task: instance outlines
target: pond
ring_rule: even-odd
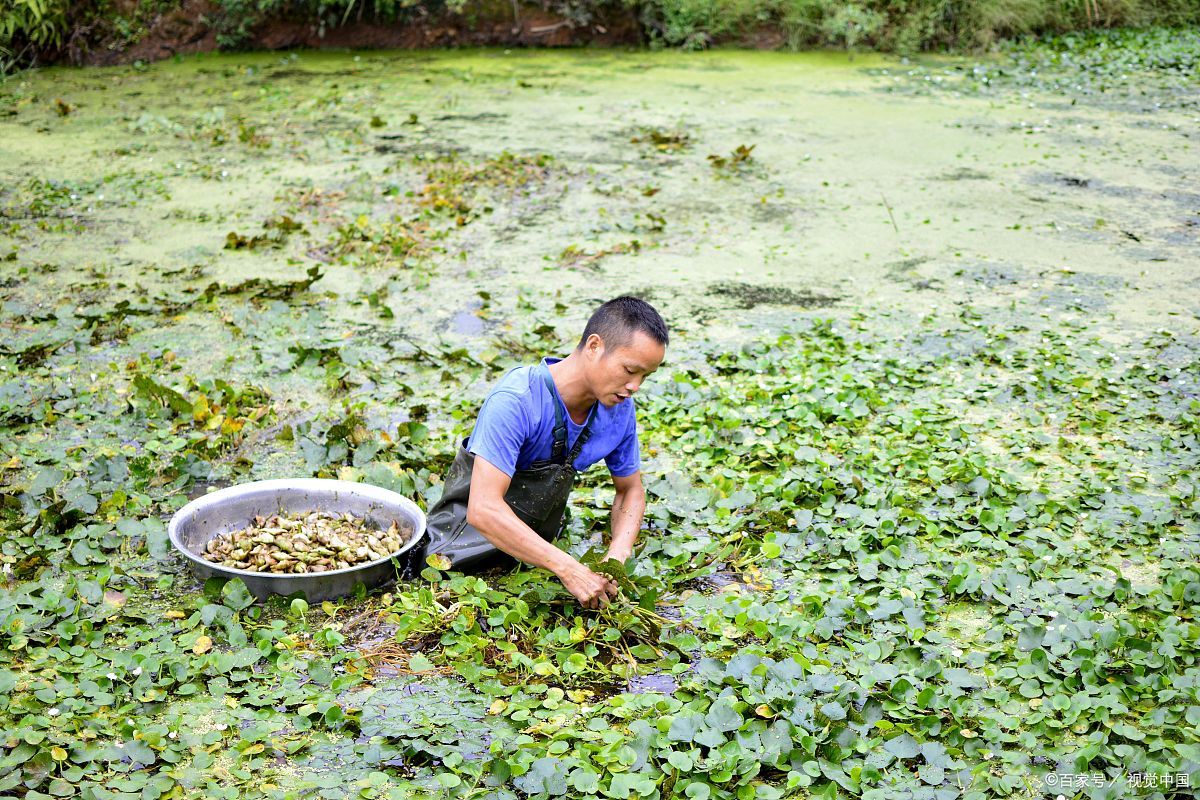
[[[835,796],[985,797],[1039,791],[1066,775],[1103,774],[1098,796],[1123,796],[1132,773],[1197,780],[1197,455],[1200,192],[1196,187],[1196,60],[1135,58],[1137,37],[1069,59],[1035,48],[982,61],[829,53],[466,50],[220,54],[128,67],[38,70],[0,82],[0,562],[0,719],[12,736],[0,761],[0,789],[100,797],[223,796]],[[672,328],[667,361],[638,400],[650,510],[620,606],[598,615],[576,610],[555,580],[531,570],[471,577],[434,569],[388,593],[328,603],[255,605],[240,584],[199,584],[166,545],[162,520],[210,485],[298,475],[365,480],[429,503],[485,392],[508,367],[569,350],[594,306],[624,292],[650,299]],[[580,556],[601,542],[608,521],[606,477],[590,473],[576,494],[566,546]]]

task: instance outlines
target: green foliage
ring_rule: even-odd
[[[374,267],[412,267],[440,248],[438,242],[492,210],[492,203],[498,200],[529,194],[545,184],[552,176],[552,160],[546,155],[520,156],[504,151],[497,156],[477,161],[465,159],[456,154],[419,154],[412,159],[412,166],[423,173],[424,182],[415,189],[402,192],[412,207],[402,214],[391,214],[382,220],[364,213],[340,223],[330,240],[315,251],[323,259]],[[384,191],[387,196],[400,196],[400,189],[393,184]],[[262,243],[268,244],[279,239],[263,237]],[[244,246],[253,247],[255,239],[250,239]]]
[[[1200,8],[1187,0],[989,0],[976,3],[953,0],[617,0],[552,0],[535,6],[561,16],[571,26],[585,29],[597,19],[630,10],[640,21],[643,39],[654,45],[699,49],[718,43],[737,42],[764,32],[776,32],[791,50],[808,47],[867,48],[904,53],[945,48],[976,49],[991,47],[1002,40],[1025,35],[1125,26],[1182,26],[1200,23]],[[352,21],[385,24],[423,21],[447,16],[470,28],[521,13],[506,3],[478,5],[458,0],[218,0],[208,20],[222,49],[250,45],[258,27],[274,19],[306,21],[323,32]],[[67,39],[117,50],[143,38],[153,17],[178,5],[177,0],[154,0],[119,9],[109,2],[76,5],[56,0],[13,0],[0,10],[0,73],[40,52],[54,52]]]
[[[688,49],[702,49],[717,40],[739,34],[748,24],[768,22],[770,12],[754,0],[657,0],[641,5],[641,19],[654,40]]]
[[[1127,26],[1182,26],[1200,23],[1200,8],[1175,0],[1155,0],[1151,2],[1138,2],[1134,0],[1075,0],[1051,3],[1040,0],[985,0],[985,2],[967,4],[961,10],[962,21],[959,36],[961,43],[968,46],[988,47],[1000,40],[1027,35]]]
[[[66,29],[69,4],[63,0],[11,0],[0,7],[0,58],[7,60],[20,55],[19,49],[26,46],[41,49],[47,49],[60,45]]]
[[[1013,329],[1003,313],[966,310],[955,327],[921,328],[893,343],[829,321],[682,367],[641,402],[654,423],[647,444],[686,461],[702,486],[671,472],[649,485],[656,527],[632,570],[589,550],[580,558],[621,582],[624,598],[600,613],[583,614],[550,576],[526,570],[483,578],[425,569],[424,584],[399,589],[385,613],[414,673],[457,672],[474,691],[440,677],[398,685],[373,695],[363,710],[363,728],[402,747],[408,762],[432,767],[440,784],[513,788],[536,797],[729,796],[807,791],[865,796],[881,785],[900,791],[962,786],[978,798],[1038,789],[1040,770],[1017,769],[1030,759],[1063,771],[1101,773],[1118,788],[1128,771],[1187,772],[1197,737],[1185,723],[1196,691],[1176,687],[1200,662],[1193,608],[1200,586],[1193,540],[1180,534],[1196,523],[1195,484],[1184,472],[1195,447],[1194,400],[1156,384],[1153,353],[1172,347],[1172,336],[1146,341],[1146,356],[1125,367],[1078,328]],[[1131,441],[1154,442],[1159,486],[1176,486],[1172,496],[1144,506],[1124,477],[1137,471]],[[1152,546],[1164,558],[1161,583],[1133,583],[1095,554],[1130,552]],[[623,682],[650,668],[672,677],[670,693],[623,694]],[[742,580],[719,592],[696,591],[713,563],[723,563]],[[1013,396],[1021,398],[1019,420],[998,421]],[[967,400],[985,415],[968,423],[959,411]]]
[[[952,91],[984,95],[1014,90],[1052,92],[1071,96],[1074,102],[1089,96],[1103,96],[1107,102],[1138,108],[1144,93],[1152,88],[1159,97],[1159,107],[1190,108],[1200,64],[1200,31],[1193,29],[1158,29],[1138,30],[1118,29],[1021,38],[1004,45],[1005,59],[977,64],[968,70],[916,66],[906,70],[906,76],[915,80],[888,89],[893,92],[915,92]]]
[[[466,6],[465,0],[434,0],[430,3],[418,0],[326,0],[217,0],[213,22],[221,47],[238,47],[249,38],[255,26],[272,17],[286,17],[306,19],[316,22],[322,30],[344,24],[351,20],[385,23],[398,21],[421,13],[439,12],[444,9],[460,11]]]
[[[378,105],[367,90],[338,107],[346,135],[321,152],[371,160],[367,170],[339,169],[320,190],[293,173],[253,172],[247,180],[278,180],[277,206],[224,218],[215,202],[194,218],[203,247],[186,250],[171,236],[161,264],[83,260],[72,238],[106,222],[125,235],[144,184],[120,173],[26,180],[1,188],[6,227],[24,251],[4,273],[0,405],[0,795],[33,797],[551,797],[992,797],[1040,795],[1050,771],[1104,775],[1107,796],[1134,796],[1124,776],[1140,772],[1198,777],[1200,636],[1198,339],[1181,316],[1169,330],[1120,329],[1079,310],[1103,291],[1074,272],[1045,270],[1035,297],[962,292],[951,310],[927,316],[814,318],[802,312],[748,342],[703,338],[701,323],[675,337],[669,361],[638,396],[649,502],[646,531],[627,565],[604,560],[609,482],[594,471],[574,498],[565,547],[621,585],[621,596],[602,612],[583,611],[550,574],[529,568],[463,576],[431,565],[389,593],[318,604],[282,597],[257,606],[241,582],[195,582],[166,541],[164,519],[207,486],[255,478],[313,475],[365,481],[429,502],[487,387],[510,367],[569,345],[565,313],[603,277],[515,294],[461,289],[460,263],[487,262],[488,211],[510,203],[527,213],[548,185],[570,196],[575,214],[654,196],[652,160],[667,154],[707,188],[734,162],[747,170],[732,185],[759,181],[749,143],[710,168],[706,148],[728,151],[737,141],[647,125],[635,150],[614,131],[618,161],[638,159],[624,181],[584,182],[587,166],[502,154],[387,158],[361,137]],[[1192,80],[1193,40],[1122,33],[1022,44],[1014,52],[1025,68],[961,79],[982,92],[1057,87],[1076,64],[1076,97],[1127,80],[1141,89]],[[145,125],[133,110],[110,131],[125,150],[167,132],[145,173],[168,169],[177,193],[214,179],[182,166],[244,143]],[[359,237],[339,264],[325,248],[346,224],[373,235],[395,218],[429,226],[446,252],[414,251],[404,269],[365,257],[376,240]],[[777,291],[729,281],[693,299],[752,305]],[[246,158],[291,158],[288,132],[313,118],[298,114]],[[456,294],[421,321],[429,273],[446,269]],[[479,333],[443,338],[437,315],[467,306]],[[532,217],[528,227],[554,254],[568,236]],[[103,193],[119,212],[105,220],[88,211]],[[638,210],[661,233],[666,207]],[[233,130],[206,113],[199,130]],[[61,265],[31,256],[62,250]]]
[[[988,47],[1000,40],[1023,35],[1078,30],[1100,27],[1195,24],[1200,21],[1200,10],[1179,0],[1111,0],[1107,2],[1040,0],[988,0],[976,3],[964,3],[953,0],[911,0],[899,3],[888,0],[649,0],[637,6],[650,41],[692,50],[766,30],[779,30],[790,49],[810,47],[866,48],[904,53],[941,48],[971,49]]]
[[[654,611],[663,583],[647,575],[629,576],[617,563],[602,564],[596,554],[584,558],[613,577],[623,589],[623,597],[598,613],[583,613],[558,582],[536,572],[521,571],[487,583],[478,577],[442,573],[430,565],[421,574],[430,584],[416,591],[400,591],[387,619],[397,626],[396,640],[438,644],[432,664],[447,664],[474,680],[498,680],[507,685],[550,679],[563,686],[577,688],[603,686],[633,675],[640,660],[655,662],[664,657],[660,636],[666,620]]]
[[[753,166],[754,159],[752,153],[756,145],[747,146],[743,144],[738,146],[727,156],[711,154],[706,157],[714,170],[724,174],[735,174],[747,171]]]
[[[1185,79],[1195,76],[1200,69],[1200,32],[1189,30],[1150,29],[1144,30],[1095,31],[1017,40],[1005,49],[1014,59],[1013,78],[1022,73],[1050,72],[1052,78],[1065,78],[1065,75],[1055,75],[1069,70],[1090,78],[1101,77],[1114,82],[1131,73],[1142,76],[1149,74],[1172,75]]]
[[[142,0],[130,3],[117,3],[112,0],[90,0],[72,3],[64,0],[6,0],[0,7],[0,76],[13,69],[37,62],[40,56],[65,54],[73,60],[92,45],[114,50],[133,44],[145,35],[151,22],[155,17],[180,5],[180,0]]]
[[[170,796],[173,787],[203,785],[211,759],[205,751],[218,745],[235,753],[234,771],[259,770],[277,756],[295,753],[299,731],[356,731],[356,711],[347,711],[337,700],[338,694],[360,682],[359,676],[332,672],[347,659],[343,653],[297,648],[298,641],[286,635],[283,620],[267,621],[261,609],[250,607],[245,587],[236,581],[169,609],[129,601],[121,571],[105,565],[70,574],[53,585],[29,584],[0,596],[0,685],[5,689],[0,711],[7,719],[8,748],[0,763],[0,785],[6,793],[63,795],[101,793],[115,784],[142,797]],[[286,708],[294,734],[282,731],[284,724],[260,719],[261,708]],[[281,683],[263,684],[264,668],[274,675],[291,674]],[[15,659],[22,665],[22,674],[11,671]]]

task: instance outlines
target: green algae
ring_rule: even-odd
[[[559,278],[544,262],[571,246],[594,252],[635,238],[653,246],[659,282],[682,295],[698,273],[707,282],[781,276],[792,287],[840,294],[858,284],[858,297],[899,308],[917,299],[877,273],[884,264],[916,257],[927,259],[921,275],[943,277],[961,262],[996,262],[998,241],[1006,258],[1037,270],[1084,262],[1104,274],[1149,280],[1180,285],[1191,199],[1154,161],[1175,147],[1184,164],[1190,144],[1171,131],[1113,126],[1104,108],[1074,109],[1055,124],[1050,113],[1010,101],[935,98],[881,99],[862,58],[715,53],[686,55],[538,54],[487,51],[473,54],[334,55],[211,57],[158,65],[146,71],[106,70],[98,81],[62,69],[26,76],[21,91],[32,100],[4,124],[10,133],[48,128],[3,154],[5,164],[26,164],[31,177],[77,181],[99,159],[127,184],[170,186],[170,198],[135,199],[131,188],[92,190],[80,204],[93,234],[55,243],[63,261],[85,263],[106,252],[169,271],[209,260],[218,279],[229,270],[278,278],[287,268],[283,259],[216,259],[228,231],[256,229],[277,210],[280,191],[350,191],[340,206],[345,219],[386,208],[366,177],[396,171],[396,155],[431,148],[485,156],[502,151],[553,155],[584,191],[524,198],[495,209],[468,244],[444,254],[445,268],[429,278],[432,295],[480,271],[531,284]],[[752,143],[764,173],[741,180],[719,181],[696,167],[709,154],[726,152]],[[625,133],[638,125],[685,127],[694,143],[690,154],[643,153]],[[601,280],[609,287],[639,285],[641,256],[627,254],[605,259]],[[271,145],[264,149],[236,140],[233,107]],[[515,83],[532,61],[555,86],[526,90]],[[1170,291],[1143,296],[1125,313],[1181,311],[1157,305]],[[68,95],[79,110],[61,121],[46,104],[50,95]],[[348,268],[329,274],[331,284],[362,287],[364,271]],[[990,177],[967,181],[938,179],[964,168]],[[207,148],[213,128],[230,128],[226,142]],[[1125,261],[1143,262],[1148,275],[1126,275]],[[647,213],[662,219],[662,231],[645,231]],[[165,122],[136,134],[146,114]],[[645,183],[658,187],[650,198],[632,189]],[[132,142],[144,149],[113,157]],[[36,248],[25,248],[24,259],[37,260]],[[1070,178],[1091,182],[1081,190]]]

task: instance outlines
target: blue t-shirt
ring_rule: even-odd
[[[468,441],[468,451],[480,456],[510,476],[534,463],[551,458],[555,420],[553,403],[558,403],[567,426],[567,450],[571,449],[584,426],[573,421],[557,392],[551,392],[545,381],[547,366],[561,359],[545,358],[540,365],[516,368],[509,371],[487,396]],[[608,408],[597,401],[590,412],[592,420],[590,437],[575,462],[575,468],[580,471],[603,459],[614,477],[627,477],[640,469],[635,408],[631,399]]]

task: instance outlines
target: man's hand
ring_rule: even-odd
[[[618,587],[606,577],[595,573],[580,563],[570,555],[544,540],[518,517],[503,498],[510,484],[510,476],[477,454],[475,458],[467,512],[467,522],[472,525],[497,548],[519,560],[549,570],[557,575],[569,592],[586,608],[600,608],[617,595]]]
[[[608,577],[593,571],[576,561],[556,573],[566,589],[577,599],[584,608],[593,609],[603,608],[616,598],[620,588]]]

